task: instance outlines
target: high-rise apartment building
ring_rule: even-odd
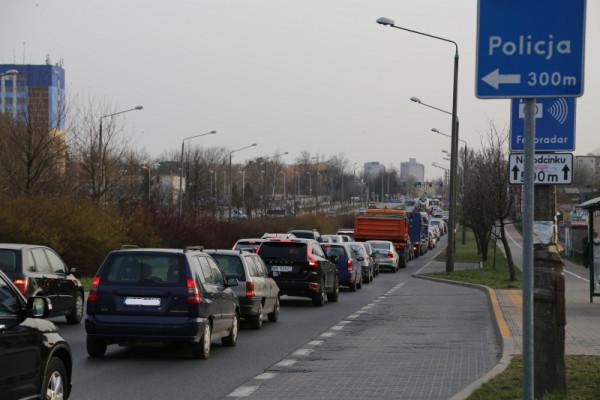
[[[404,181],[408,180],[412,178],[417,182],[424,182],[425,178],[425,172],[424,165],[417,162],[415,158],[410,158],[408,162],[401,162],[400,167],[400,179]]]
[[[0,68],[0,113],[6,113],[10,115],[16,120],[40,127],[47,126],[51,130],[63,131],[65,122],[64,115],[65,72],[62,67],[53,65],[32,65],[2,64]],[[11,70],[18,72],[15,74],[2,75]]]

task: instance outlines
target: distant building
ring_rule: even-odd
[[[408,162],[402,162],[400,165],[400,179],[403,181],[407,181],[412,178],[417,182],[424,182],[425,178],[425,170],[424,165],[417,162],[415,158],[410,158]]]
[[[374,162],[368,162],[364,163],[364,173],[365,179],[370,180],[375,178],[379,176],[384,173],[386,172],[385,166],[376,161]]]
[[[46,125],[51,129],[64,130],[64,112],[65,72],[62,67],[51,65],[31,65],[1,64],[0,69],[0,74],[13,70],[19,71],[14,75],[5,75],[0,78],[0,113],[8,113],[16,120],[30,123],[40,127]]]

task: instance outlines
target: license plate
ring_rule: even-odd
[[[291,272],[293,271],[293,267],[291,266],[272,266],[271,269],[272,272]]]
[[[124,305],[129,306],[153,306],[157,307],[160,306],[160,298],[147,298],[131,297],[127,297],[124,301]]]

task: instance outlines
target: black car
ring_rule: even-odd
[[[187,343],[193,358],[209,358],[212,340],[220,338],[224,346],[236,346],[240,315],[239,302],[231,287],[239,285],[236,278],[225,279],[214,260],[198,247],[184,249],[125,249],[111,252],[103,262],[93,280],[88,297],[85,325],[87,334],[87,352],[92,357],[103,357],[109,344],[130,345],[149,343]]]
[[[292,229],[287,232],[293,234],[296,238],[307,239],[312,239],[321,242],[321,236],[320,232],[316,229]]]
[[[68,323],[77,324],[82,320],[84,305],[84,291],[81,283],[74,275],[76,268],[68,268],[56,252],[45,246],[22,244],[0,244],[0,268],[13,282],[25,297],[40,296],[46,297],[52,302],[52,310],[48,317],[54,317],[64,315]]]
[[[285,240],[274,240],[263,243],[257,252],[266,264],[271,275],[279,287],[281,294],[293,296],[310,297],[314,306],[323,306],[326,296],[328,301],[337,302],[339,297],[339,280],[337,266],[327,258],[319,243],[315,240],[305,239],[290,239]]]
[[[47,298],[34,296],[26,299],[6,275],[0,271],[0,398],[4,400],[23,399],[68,399],[71,389],[72,356],[70,347],[60,335],[57,328],[52,322],[41,319],[48,315],[52,307],[51,301]]]

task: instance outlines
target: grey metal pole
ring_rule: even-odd
[[[99,174],[100,172],[99,180],[100,198],[104,197],[103,196],[103,192],[104,174],[103,169],[104,171],[103,160],[103,132],[102,117],[100,118],[99,129],[99,155],[98,153],[99,159]]]
[[[231,221],[232,215],[232,156],[233,152],[230,152],[229,157],[229,183],[228,188],[229,186],[228,195],[229,199],[228,203],[229,203],[228,217],[229,221]]]
[[[456,211],[456,186],[458,155],[458,125],[457,112],[458,78],[459,56],[458,47],[455,43],[454,72],[453,87],[452,122],[451,154],[450,169],[450,183],[449,225],[447,250],[446,265],[446,272],[454,272],[455,250]]]
[[[534,191],[535,187],[534,178],[535,136],[535,114],[536,102],[534,98],[526,98],[525,102],[524,115],[524,133],[525,139],[524,150],[524,202],[523,225],[523,247],[522,251],[523,265],[523,289],[522,293],[523,313],[523,366],[523,399],[528,400],[534,400],[534,343],[533,318],[534,259],[533,227],[534,223]]]
[[[182,141],[181,150],[180,171],[179,192],[179,214],[180,218],[182,216],[183,198],[183,186],[182,184],[183,180],[184,158],[184,147],[185,141],[186,140]]]

